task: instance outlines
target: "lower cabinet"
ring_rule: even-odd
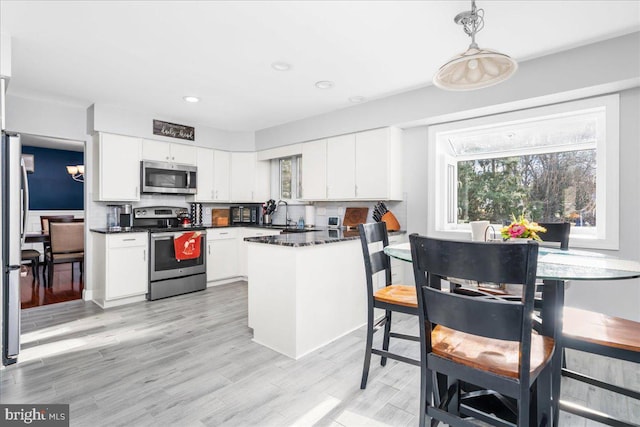
[[[280,231],[263,229],[248,227],[229,227],[217,229],[207,229],[207,281],[209,282],[227,279],[237,277],[246,277],[248,261],[247,258],[247,244],[244,240],[244,238],[276,235],[280,235]]]
[[[118,300],[130,297],[144,297],[148,290],[148,233],[118,233],[110,234],[94,233],[94,248],[97,259],[104,259],[104,263],[97,263],[95,275],[95,295],[94,299],[100,305],[104,307],[116,305]]]
[[[237,249],[238,245],[237,236],[238,229],[230,228],[225,228],[219,230],[211,229],[207,230],[207,255],[206,259],[207,281],[214,281],[239,276]]]

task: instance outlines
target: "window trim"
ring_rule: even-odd
[[[451,203],[452,196],[446,184],[450,178],[447,174],[448,165],[455,165],[459,159],[447,154],[442,148],[442,136],[453,131],[498,124],[591,109],[604,108],[606,113],[605,120],[605,127],[596,144],[597,174],[597,185],[596,194],[597,206],[604,206],[598,212],[598,220],[597,235],[588,235],[572,228],[571,239],[571,246],[576,247],[615,250],[619,250],[619,214],[620,210],[619,187],[619,94],[607,95],[486,116],[478,117],[452,122],[429,125],[428,130],[428,201],[427,232],[429,236],[454,239],[471,238],[469,226],[452,226],[447,220],[448,211],[446,205]],[[453,197],[457,198],[457,190]],[[453,202],[457,208],[457,200]],[[457,166],[455,178],[457,181]]]
[[[302,204],[305,202],[297,197],[300,194],[301,190],[298,185],[301,181],[301,176],[296,176],[301,173],[302,166],[301,162],[302,156],[301,154],[291,154],[293,155],[271,159],[271,181],[272,185],[271,188],[275,190],[277,197],[273,197],[278,200],[285,200],[291,204]],[[283,198],[281,191],[281,176],[280,161],[284,159],[293,159],[292,168],[292,195],[295,193],[296,197],[288,198]]]

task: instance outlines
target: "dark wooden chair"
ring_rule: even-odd
[[[54,271],[54,265],[64,263],[72,263],[72,284],[73,282],[73,263],[80,262],[80,267],[81,279],[82,279],[84,259],[84,219],[75,219],[71,221],[67,219],[52,220],[49,223],[50,246],[45,254],[45,258],[48,276],[48,287],[52,286]]]
[[[33,249],[22,249],[21,252],[21,261],[30,261],[30,265],[32,269],[33,278],[32,280],[32,284],[35,284],[36,281],[40,282],[39,275],[39,261],[41,253],[37,250]]]
[[[396,312],[417,315],[418,310],[415,287],[395,284],[391,285],[391,266],[389,257],[383,251],[384,247],[388,246],[388,235],[385,221],[380,223],[359,224],[359,233],[362,246],[366,276],[368,307],[367,334],[365,354],[361,384],[361,389],[366,388],[372,353],[381,356],[381,365],[385,366],[388,358],[419,366],[419,361],[389,351],[390,338],[395,338],[415,341],[419,341],[419,337],[415,336],[391,332],[392,312]],[[384,333],[382,349],[373,348],[373,334],[384,326]],[[385,286],[376,290],[374,274],[384,271],[385,279]],[[385,310],[385,315],[380,319],[374,320],[374,308]]]
[[[538,244],[534,242],[520,244],[448,241],[428,238],[413,234],[410,239],[419,310],[420,335],[422,341],[420,426],[424,425],[425,417],[432,417],[432,426],[442,422],[458,426],[470,426],[469,417],[499,426],[518,425],[523,426],[544,425],[550,421],[551,391],[551,359],[555,346],[553,338],[533,333],[533,318]],[[521,284],[524,288],[522,301],[505,301],[490,295],[482,297],[463,295],[441,290],[441,281],[449,277],[485,282]],[[496,410],[487,411],[473,403],[476,397],[490,395],[507,409],[504,413]],[[460,385],[464,384],[474,386],[476,391],[462,392]]]
[[[640,322],[609,316],[600,313],[568,307],[564,307],[563,332],[560,342],[564,349],[572,349],[640,364]],[[627,388],[609,383],[573,370],[563,367],[562,375],[614,393],[633,398],[640,401],[640,391]],[[560,401],[560,409],[601,423],[613,426],[637,426],[637,424],[622,420],[607,414],[577,405],[567,405]]]

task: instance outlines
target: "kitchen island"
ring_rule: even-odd
[[[248,244],[248,322],[254,333],[254,341],[292,358],[297,359],[364,325],[366,321],[367,305],[366,284],[361,246],[358,231],[330,230],[287,234],[244,239]],[[390,233],[390,240],[397,244],[407,239],[404,232]]]

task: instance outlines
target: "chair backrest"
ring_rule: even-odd
[[[54,215],[52,216],[40,216],[41,228],[42,232],[46,234],[50,233],[49,232],[49,221],[52,220],[63,220],[61,221],[69,220],[69,221],[74,219],[74,215]]]
[[[56,254],[73,253],[77,253],[84,252],[84,219],[75,219],[70,222],[57,220],[50,220],[49,225],[49,229],[51,253],[55,256]]]
[[[386,286],[391,285],[391,269],[389,256],[383,252],[384,247],[388,246],[388,235],[385,221],[377,223],[372,223],[362,224],[358,225],[363,254],[367,284],[368,297],[373,298],[374,289],[373,282],[373,276],[380,271],[385,270],[385,282]]]
[[[543,242],[555,242],[560,243],[560,249],[565,250],[569,250],[569,240],[570,230],[571,224],[567,222],[557,223],[539,223],[539,225],[545,227],[547,231],[544,233],[540,233],[540,236]]]
[[[432,324],[440,325],[462,332],[488,338],[520,342],[520,378],[529,378],[532,326],[538,246],[537,242],[515,243],[495,243],[439,240],[411,234],[410,240],[419,310],[421,333],[426,344],[427,352],[431,351],[430,333]],[[507,301],[499,299],[468,296],[440,290],[440,280],[447,277],[454,277],[484,282],[519,284],[524,285],[523,297],[521,301]]]

